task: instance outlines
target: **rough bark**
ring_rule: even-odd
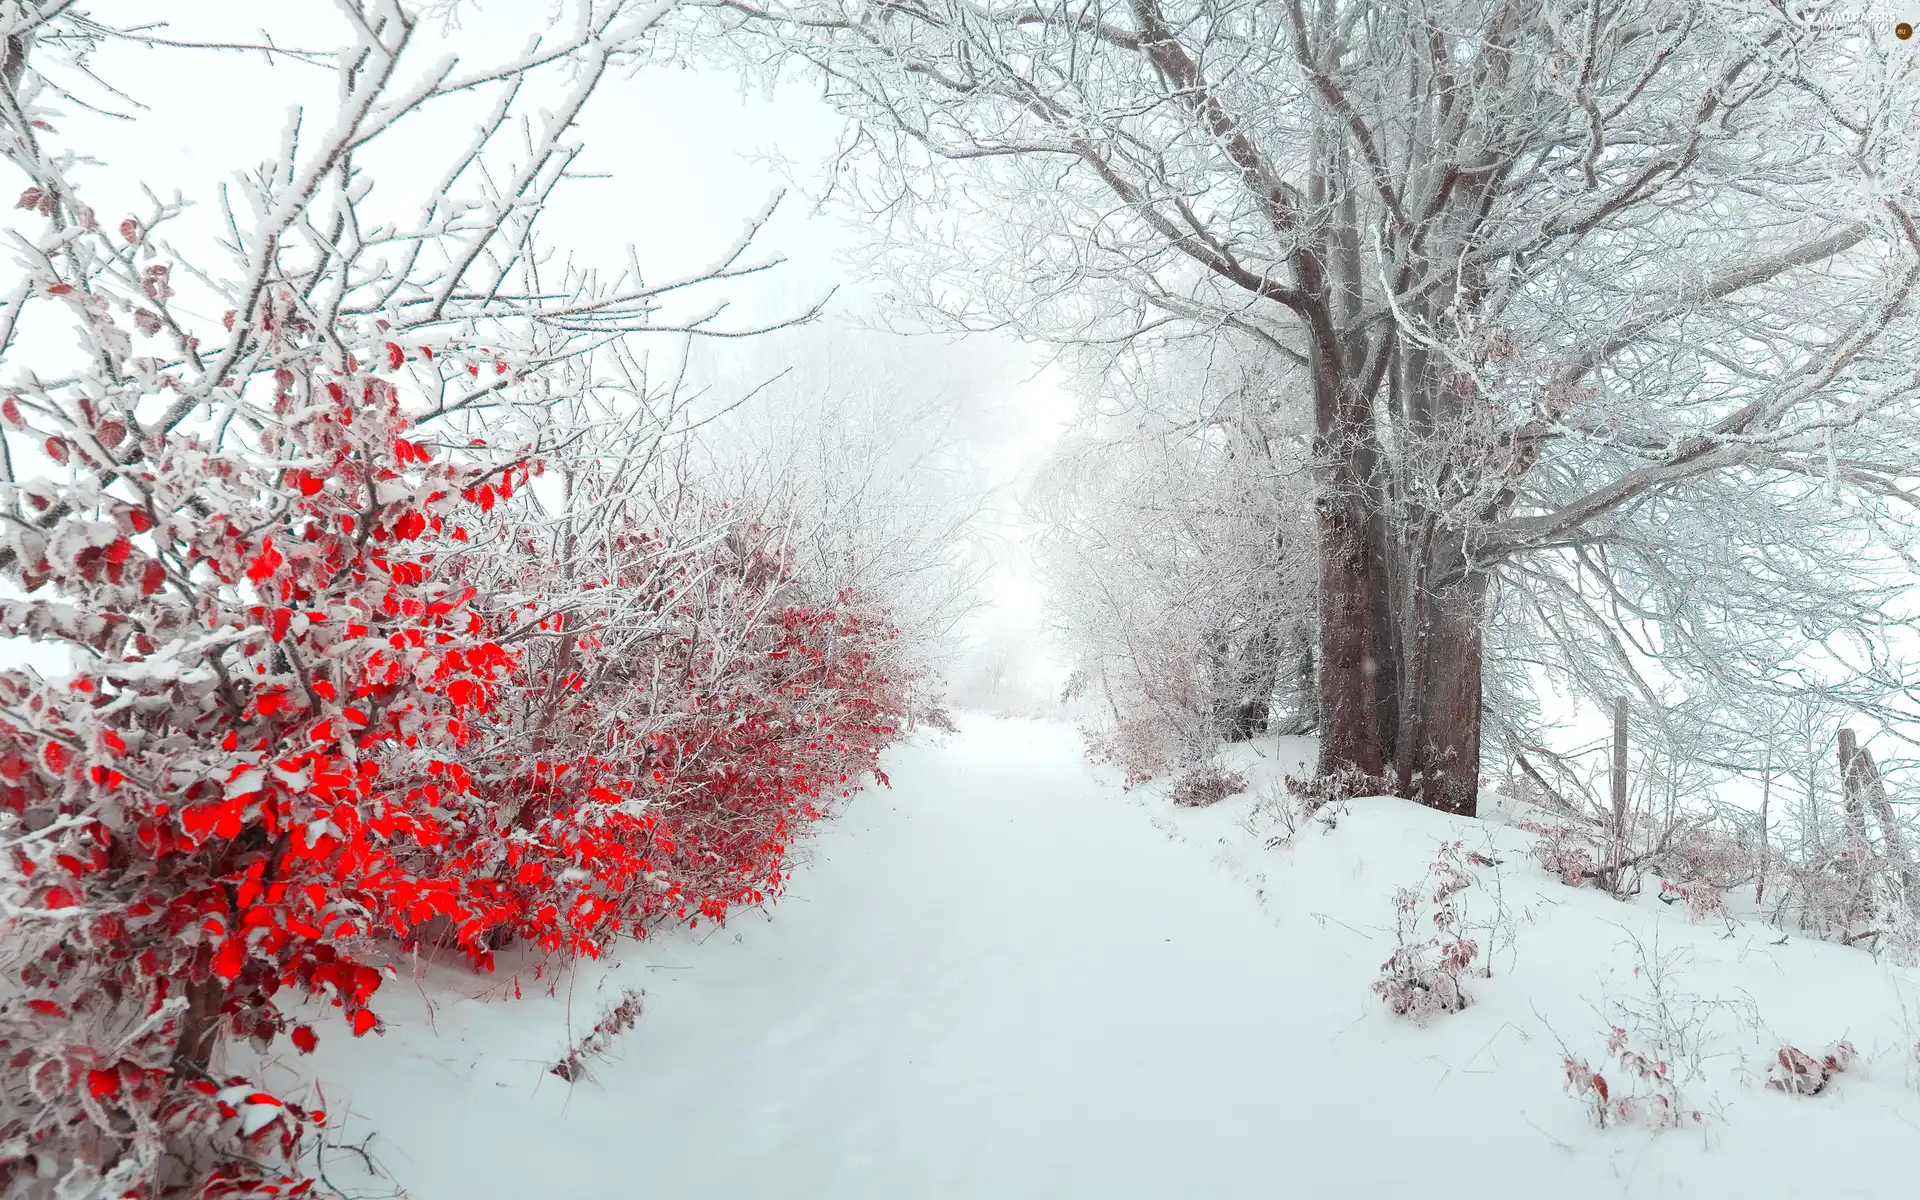
[[[1433,808],[1458,815],[1476,816],[1482,727],[1483,622],[1487,583],[1486,575],[1474,571],[1457,583],[1418,588],[1411,595],[1415,611],[1410,644],[1405,649],[1395,770],[1403,794]]]
[[[1356,497],[1335,495],[1322,496],[1317,509],[1320,554],[1318,688],[1320,737],[1318,773],[1325,776],[1357,771],[1368,776],[1381,776],[1385,762],[1380,734],[1373,602],[1381,574],[1367,538],[1366,517]]]
[[[1850,834],[1864,843],[1868,835],[1864,803],[1854,777],[1853,762],[1858,750],[1855,732],[1850,728],[1840,728],[1837,737],[1838,771],[1844,816]]]
[[[173,1070],[176,1077],[203,1078],[210,1074],[214,1052],[220,1043],[221,1010],[226,998],[226,989],[218,977],[209,976],[206,980],[187,983],[184,990],[187,1005],[180,1018],[182,1032],[174,1050]]]
[[[1863,747],[1856,747],[1850,758],[1846,782],[1850,805],[1872,809],[1875,822],[1881,830],[1885,857],[1892,862],[1899,876],[1906,901],[1911,905],[1920,899],[1920,869],[1909,854],[1902,827],[1891,806],[1884,783],[1870,751]],[[1852,741],[1852,730],[1842,730],[1847,739]]]

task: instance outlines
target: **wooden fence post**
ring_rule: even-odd
[[[1864,805],[1853,775],[1854,760],[1858,752],[1857,737],[1850,727],[1843,727],[1838,730],[1837,741],[1839,780],[1843,811],[1849,831],[1862,841],[1866,841],[1867,833]]]
[[[1881,832],[1885,856],[1896,869],[1906,901],[1910,906],[1920,901],[1920,872],[1907,852],[1904,833],[1891,806],[1883,780],[1869,749],[1857,745],[1849,762],[1849,770],[1845,782],[1850,795],[1850,802],[1864,813],[1869,807]]]
[[[1613,724],[1613,747],[1611,784],[1614,828],[1615,837],[1620,847],[1617,857],[1624,858],[1627,824],[1628,772],[1628,729],[1629,707],[1627,697],[1617,697],[1614,701]]]
[[[1758,822],[1758,863],[1756,881],[1755,904],[1764,903],[1765,887],[1770,855],[1769,808],[1772,775],[1771,762],[1773,754],[1772,738],[1770,733],[1763,764],[1763,793]]]

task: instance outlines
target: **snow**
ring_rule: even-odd
[[[892,789],[865,792],[815,838],[788,894],[767,912],[627,946],[611,959],[537,982],[507,964],[491,979],[449,966],[407,964],[375,1000],[390,1032],[356,1041],[329,1020],[313,1061],[338,1129],[417,1199],[786,1197],[1665,1196],[1898,1196],[1920,1177],[1920,974],[1757,926],[1690,920],[1685,908],[1567,888],[1525,859],[1529,835],[1497,823],[1453,819],[1398,800],[1367,799],[1269,849],[1255,802],[1311,748],[1284,738],[1234,752],[1255,789],[1204,810],[1174,810],[1156,784],[1123,794],[1106,772],[1087,768],[1072,730],[1038,722],[966,717],[960,734],[888,752]],[[1496,885],[1514,922],[1491,978],[1466,981],[1475,1004],[1421,1028],[1391,1013],[1368,988],[1392,948],[1393,890],[1420,882],[1439,842],[1454,838],[1496,862],[1463,897],[1470,922],[1488,917]],[[1674,1012],[1698,1014],[1707,1059],[1684,1093],[1708,1118],[1678,1130],[1594,1126],[1583,1103],[1565,1092],[1560,1040],[1604,1071],[1605,1005],[1645,995],[1636,943],[1668,961]],[[1765,1089],[1765,1069],[1783,1042],[1814,1052],[1846,1037],[1862,1058],[1817,1097]],[[645,992],[640,1022],[571,1086],[547,1072],[630,987]],[[395,1186],[366,1179],[359,1154],[334,1148],[323,1163],[333,1184],[359,1196]]]

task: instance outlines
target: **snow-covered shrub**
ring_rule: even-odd
[[[632,1028],[638,1021],[643,1009],[643,994],[629,987],[622,990],[617,1000],[606,1008],[591,1030],[570,1047],[565,1055],[549,1069],[549,1073],[571,1083],[583,1078],[590,1078],[590,1062],[609,1053],[621,1034]]]
[[[484,967],[504,930],[563,952],[595,954],[611,937],[666,919],[714,919],[781,886],[787,847],[826,789],[844,793],[894,732],[899,702],[879,664],[891,629],[850,597],[818,606],[771,549],[774,532],[714,518],[699,553],[660,552],[634,534],[630,561],[664,609],[652,651],[610,662],[579,581],[552,577],[506,597],[485,568],[507,515],[540,464],[427,441],[402,418],[392,374],[429,350],[332,332],[349,350],[330,363],[289,292],[269,288],[256,317],[281,419],[218,447],[193,430],[141,429],[137,394],[121,393],[116,408],[50,391],[7,398],[0,415],[58,450],[55,472],[12,485],[10,498],[49,519],[6,529],[7,572],[27,596],[0,604],[0,630],[74,651],[73,675],[53,684],[26,670],[0,672],[0,813],[8,939],[18,965],[0,1015],[0,1186],[61,1175],[71,1195],[167,1194],[211,1185],[238,1197],[280,1188],[312,1115],[215,1071],[223,1038],[313,1049],[318,1034],[287,1015],[286,995],[328,998],[358,1036],[375,1030],[382,939],[443,935]]]
[[[1331,774],[1302,780],[1290,775],[1284,778],[1284,785],[1290,793],[1299,798],[1306,812],[1310,815],[1326,805],[1345,802],[1357,797],[1396,795],[1397,783],[1385,776],[1376,776],[1348,768]]]
[[[1911,895],[1906,886],[1903,867],[1862,836],[1850,833],[1836,845],[1816,849],[1812,854],[1781,858],[1770,873],[1769,919],[1780,928],[1865,949],[1907,965],[1920,961],[1920,896]]]
[[[1794,1095],[1809,1096],[1820,1094],[1835,1076],[1847,1070],[1857,1057],[1857,1052],[1850,1042],[1843,1040],[1835,1043],[1816,1056],[1792,1046],[1783,1046],[1776,1052],[1776,1060],[1769,1068],[1767,1087]]]
[[[1605,1049],[1615,1081],[1610,1085],[1604,1074],[1591,1068],[1583,1057],[1569,1057],[1564,1060],[1568,1091],[1589,1103],[1595,1123],[1601,1127],[1618,1123],[1639,1123],[1657,1130],[1705,1120],[1701,1111],[1689,1106],[1680,1089],[1676,1064],[1658,1055],[1659,1046],[1644,1046],[1623,1026],[1613,1026],[1609,1033]]]
[[[1065,699],[1076,702],[1097,759],[1114,762],[1135,782],[1207,760],[1221,742],[1310,728],[1315,715],[1311,637],[1315,565],[1307,418],[1296,383],[1273,369],[1268,348],[1217,327],[1210,337],[1140,337],[1121,351],[1091,351],[1081,357],[1082,418],[1060,442],[1026,499],[1039,530],[1036,555],[1062,648],[1073,671]]]
[[[1238,823],[1248,836],[1263,843],[1269,849],[1276,849],[1290,841],[1309,821],[1315,821],[1329,831],[1337,826],[1338,817],[1346,811],[1345,802],[1330,802],[1323,797],[1305,793],[1290,785],[1293,781],[1268,776],[1263,777],[1250,804],[1242,811]]]
[[[1088,761],[1096,765],[1110,764],[1122,770],[1122,788],[1130,789],[1162,773],[1174,762],[1194,752],[1195,748],[1174,734],[1165,723],[1142,717],[1120,717],[1110,725],[1082,724],[1079,730],[1084,742]]]
[[[1396,946],[1371,988],[1396,1013],[1423,1025],[1436,1013],[1461,1011],[1472,1001],[1462,984],[1479,952],[1478,945],[1464,934],[1462,917],[1455,898],[1475,882],[1466,867],[1460,841],[1442,843],[1424,881],[1417,889],[1399,888],[1394,898]]]
[[[1579,886],[1591,880],[1596,873],[1592,832],[1566,822],[1548,825],[1533,821],[1521,822],[1520,828],[1536,834],[1537,838],[1529,849],[1529,855],[1545,870],[1559,878],[1566,886]]]
[[[1203,766],[1184,772],[1175,782],[1169,793],[1173,804],[1182,807],[1205,807],[1247,790],[1248,782],[1244,775],[1210,766]]]
[[[941,733],[952,734],[958,732],[959,728],[955,720],[943,703],[929,702],[923,706],[915,708],[909,715],[911,723],[916,726],[923,726]]]
[[[671,319],[662,296],[544,263],[531,223],[578,148],[567,129],[607,64],[640,55],[659,5],[610,30],[585,23],[455,89],[498,93],[494,126],[459,139],[421,216],[357,208],[378,190],[356,164],[361,149],[439,98],[449,76],[400,65],[418,30],[415,12],[344,22],[335,118],[303,123],[274,160],[241,180],[209,261],[189,259],[172,238],[178,203],[103,224],[71,175],[98,161],[38,117],[58,90],[38,73],[105,36],[68,4],[14,4],[5,95],[27,111],[36,141],[12,108],[0,154],[34,181],[19,198],[0,372],[0,636],[57,667],[0,669],[0,1195],[28,1199],[297,1196],[300,1144],[323,1118],[227,1072],[219,1060],[228,1040],[310,1053],[323,1033],[292,1016],[291,998],[329,1001],[354,1036],[372,1033],[392,942],[444,940],[482,967],[509,932],[561,953],[586,953],[657,920],[710,920],[779,888],[796,828],[873,766],[902,709],[890,615],[858,595],[805,578],[779,551],[790,513],[751,519],[662,466],[674,399],[648,391],[618,343]],[[492,139],[563,95],[528,78],[543,72],[572,91],[531,140],[501,150]],[[610,498],[652,496],[681,523],[656,531]],[[728,277],[746,242],[670,291]]]
[[[1754,853],[1733,834],[1714,827],[1711,819],[1680,813],[1668,820],[1631,811],[1623,831],[1605,817],[1566,818],[1549,822],[1531,819],[1519,821],[1518,828],[1536,835],[1528,854],[1537,864],[1569,886],[1593,886],[1621,900],[1639,894],[1649,877],[1659,880],[1659,898],[1670,905],[1684,900],[1695,920],[1726,911],[1726,893],[1754,878]]]
[[[0,796],[8,870],[1,876],[19,990],[0,1009],[0,1042],[9,1076],[3,1173],[38,1174],[51,1162],[97,1165],[97,1188],[166,1189],[155,1140],[225,1103],[208,1073],[220,1037],[313,1044],[313,1031],[293,1025],[275,998],[284,988],[327,996],[359,1035],[378,1026],[368,1002],[382,975],[368,960],[368,938],[443,914],[476,933],[501,915],[494,896],[432,869],[449,833],[435,806],[469,788],[456,760],[516,662],[470,605],[475,590],[446,583],[443,556],[467,536],[462,524],[528,471],[409,441],[390,377],[412,353],[350,327],[318,331],[288,288],[266,288],[250,318],[278,419],[251,444],[143,422],[148,391],[168,384],[134,375],[96,400],[82,387],[8,396],[0,411],[11,428],[43,440],[54,469],[9,486],[7,500],[42,519],[7,525],[5,572],[26,596],[0,605],[0,631],[72,650],[72,675],[52,684],[29,671],[0,671]],[[207,1152],[236,1189],[248,1175],[242,1163],[292,1141],[289,1120],[245,1120],[246,1155]],[[98,329],[115,321],[105,303],[83,310]]]
[[[1658,898],[1664,903],[1670,905],[1684,903],[1691,918],[1697,921],[1710,916],[1724,916],[1728,911],[1726,892],[1707,883],[1698,881],[1692,884],[1680,885],[1661,879]]]
[[[822,815],[822,797],[847,794],[860,774],[877,772],[877,755],[895,733],[900,715],[875,664],[876,649],[890,635],[883,619],[856,611],[774,603],[757,619],[730,626],[718,620],[705,628],[730,640],[727,663],[716,663],[692,636],[666,640],[659,654],[621,665],[617,674],[595,672],[591,652],[576,659],[569,673],[596,679],[593,687],[561,682],[569,754],[516,758],[511,742],[496,764],[476,821],[505,821],[504,838],[480,841],[459,867],[494,879],[515,905],[512,932],[548,948],[593,955],[622,932],[640,933],[660,919],[723,920],[732,906],[759,903],[785,883],[787,850],[803,824]],[[695,682],[662,696],[655,683],[662,677]],[[544,699],[550,690],[537,680],[531,691]]]
[[[1634,994],[1609,996],[1598,1011],[1607,1031],[1599,1067],[1562,1044],[1567,1090],[1585,1103],[1598,1126],[1636,1123],[1655,1130],[1703,1123],[1711,1112],[1686,1094],[1685,1089],[1700,1078],[1715,1041],[1725,1033],[1724,1020],[1730,1016],[1748,1026],[1756,1021],[1750,1005],[1728,999],[1710,999],[1684,992],[1677,986],[1678,952],[1662,953],[1635,940]]]

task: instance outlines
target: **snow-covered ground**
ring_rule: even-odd
[[[1017,1197],[1320,1197],[1911,1196],[1920,1185],[1920,975],[1879,965],[1863,953],[1718,920],[1698,922],[1649,896],[1630,904],[1567,888],[1526,860],[1527,834],[1386,800],[1360,800],[1331,824],[1312,821],[1280,845],[1256,802],[1307,747],[1287,741],[1241,751],[1255,790],[1204,810],[1175,810],[1154,787],[1128,794],[1084,763],[1074,733],[1059,725],[968,717],[960,734],[890,751],[891,789],[866,792],[818,835],[788,894],[769,913],[648,941],[559,979],[492,977],[425,965],[381,991],[385,1038],[327,1037],[308,1067],[330,1082],[328,1107],[398,1185],[418,1200]],[[1421,1028],[1392,1014],[1368,988],[1393,947],[1393,891],[1420,883],[1440,841],[1457,838],[1489,861],[1461,901],[1492,953],[1493,978],[1468,981],[1473,1005]],[[1566,1087],[1562,1044],[1605,1072],[1607,1025],[1624,1020],[1633,1046],[1654,1036],[1647,965],[1660,962],[1672,1030],[1699,1038],[1700,1072],[1680,1092],[1706,1119],[1657,1134],[1638,1124],[1599,1129]],[[1817,1097],[1766,1089],[1766,1068],[1783,1042],[1815,1050],[1845,1037],[1862,1058]],[[644,1014],[572,1085],[547,1071],[627,988],[644,989]],[[324,1164],[332,1183],[353,1195],[389,1194],[352,1150],[333,1149]]]

